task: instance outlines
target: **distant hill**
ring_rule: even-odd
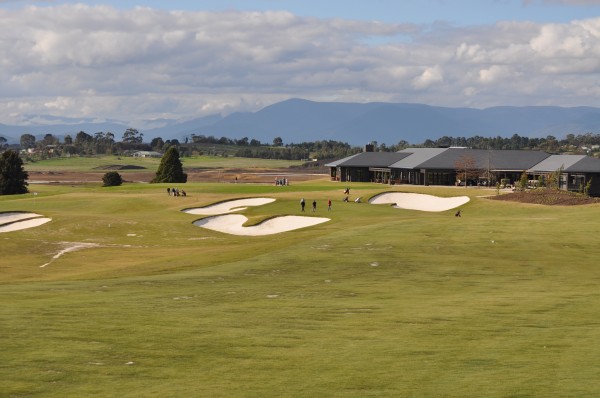
[[[256,112],[234,113],[224,117],[214,115],[184,122],[168,121],[164,127],[141,130],[146,141],[159,136],[165,140],[175,138],[182,140],[194,134],[219,137],[256,139],[268,144],[276,137],[281,137],[285,143],[297,143],[306,141],[331,140],[347,142],[353,145],[361,145],[373,141],[390,145],[405,140],[412,144],[422,143],[427,139],[435,140],[443,136],[468,137],[478,135],[486,137],[500,136],[509,137],[515,134],[531,138],[551,136],[563,138],[568,134],[600,133],[600,108],[586,107],[575,107],[571,108],[544,106],[538,107],[495,107],[484,109],[439,107],[420,104],[398,103],[356,103],[316,102],[300,99],[290,99],[266,107]],[[112,131],[118,139],[128,126],[120,124],[85,123],[78,124],[26,127],[0,125],[0,134],[6,138],[14,137],[17,141],[22,133],[51,133],[57,135],[72,134],[82,130],[90,134],[100,131]]]
[[[129,127],[122,124],[111,122],[104,123],[84,122],[72,124],[61,123],[37,125],[19,126],[0,124],[0,135],[6,138],[9,143],[19,143],[21,135],[26,134],[33,134],[37,139],[41,139],[46,134],[52,134],[62,139],[65,135],[70,134],[74,139],[78,132],[83,131],[93,136],[96,132],[112,132],[120,139],[124,131]]]
[[[484,109],[439,107],[420,104],[390,103],[352,103],[316,102],[298,99],[289,99],[250,113],[235,113],[195,129],[188,125],[189,133],[232,138],[253,138],[269,144],[278,135],[286,143],[296,143],[305,141],[332,140],[347,142],[354,145],[362,145],[374,140],[380,143],[393,144],[403,140],[415,145],[429,139],[434,140],[443,136],[468,137],[478,135],[486,137],[500,136],[509,137],[515,134],[531,138],[551,136],[563,138],[568,134],[600,133],[600,108],[584,107],[565,108],[561,107],[496,107]]]

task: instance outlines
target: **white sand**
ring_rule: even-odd
[[[185,213],[203,215],[212,215],[223,214],[246,209],[249,206],[258,206],[273,202],[275,201],[275,199],[269,198],[249,198],[247,199],[240,199],[223,202],[204,207],[187,209],[181,210]]]
[[[378,195],[369,200],[369,203],[374,204],[395,204],[393,207],[397,208],[433,212],[440,212],[450,210],[465,204],[471,199],[467,196],[449,197],[438,197],[424,194],[408,193],[385,193]]]
[[[83,249],[88,248],[100,247],[100,245],[93,243],[69,243],[69,246],[64,249],[60,251],[54,256],[52,258],[49,262],[44,264],[39,267],[43,268],[49,265],[55,260],[59,258],[63,255],[67,253]]]
[[[35,213],[15,212],[9,212],[5,213],[0,213],[0,225],[9,223],[14,222],[19,220],[28,219],[36,217],[41,217],[41,215]]]
[[[235,214],[229,214],[210,217],[194,222],[194,225],[220,232],[236,235],[259,236],[274,234],[285,232],[306,227],[315,225],[329,221],[331,219],[318,217],[288,216],[283,216],[269,219],[255,226],[243,227],[243,224],[248,220],[246,216]]]
[[[25,213],[14,212],[10,213],[0,213],[0,233],[7,232],[11,232],[30,228],[40,226],[52,220],[41,216],[41,215],[34,213]]]

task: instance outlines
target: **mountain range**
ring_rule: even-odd
[[[600,133],[600,108],[590,107],[574,107],[538,106],[516,107],[505,106],[482,109],[442,107],[407,103],[357,103],[317,102],[300,99],[290,99],[266,107],[256,112],[237,112],[227,116],[213,115],[183,122],[167,119],[160,128],[139,129],[147,143],[154,137],[183,140],[192,134],[237,139],[246,137],[270,144],[275,137],[281,137],[285,144],[325,140],[332,140],[346,142],[352,145],[362,145],[372,141],[389,145],[404,140],[412,144],[419,144],[428,139],[434,140],[443,136],[462,137],[480,136],[489,137],[509,137],[515,134],[526,137],[537,138],[551,135],[557,138],[563,138],[568,134]],[[53,124],[18,126],[0,125],[0,136],[4,136],[10,142],[18,142],[21,135],[27,133],[42,136],[49,133],[60,136],[84,131],[91,135],[99,131],[112,131],[118,140],[129,126],[119,122],[98,123],[91,120],[78,121],[55,118]]]

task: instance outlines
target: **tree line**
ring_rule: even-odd
[[[124,155],[133,151],[150,151],[165,152],[172,147],[176,148],[182,156],[205,155],[232,156],[271,159],[299,160],[316,158],[321,159],[328,159],[344,157],[361,151],[361,148],[351,146],[347,143],[330,140],[322,141],[284,144],[281,137],[276,137],[272,143],[263,143],[258,140],[245,137],[240,139],[199,135],[193,134],[182,142],[176,139],[164,140],[160,137],[153,138],[150,142],[144,142],[142,133],[135,129],[131,128],[124,132],[120,141],[116,140],[115,134],[108,132],[98,132],[92,135],[80,130],[74,137],[70,135],[65,135],[62,141],[56,136],[48,133],[38,140],[33,134],[23,134],[20,138],[19,149],[25,152],[24,157],[34,160],[65,156]],[[0,151],[8,146],[5,139],[0,136]]]
[[[75,136],[65,135],[62,141],[54,135],[48,133],[38,140],[33,134],[23,134],[20,138],[20,149],[27,152],[27,156],[32,160],[75,155],[85,156],[96,155],[125,155],[129,152],[138,150],[164,152],[174,146],[182,156],[209,155],[291,160],[316,159],[322,160],[343,158],[360,152],[364,149],[344,142],[328,140],[284,144],[282,137],[275,137],[271,143],[265,143],[246,137],[236,139],[192,134],[181,142],[176,139],[164,140],[160,137],[153,138],[150,142],[144,142],[142,133],[133,128],[128,128],[119,141],[112,132],[98,132],[92,135],[80,130]],[[600,134],[588,133],[576,135],[568,133],[565,138],[559,139],[550,135],[539,138],[524,137],[514,134],[510,137],[485,137],[481,136],[465,137],[443,136],[437,139],[426,139],[423,143],[411,144],[404,140],[391,145],[383,143],[372,142],[375,151],[386,152],[393,152],[412,147],[465,147],[474,149],[523,150],[540,150],[555,154],[568,153],[596,155],[600,153]],[[0,136],[0,151],[8,147],[7,140]]]
[[[551,135],[545,137],[537,138],[522,137],[517,134],[513,134],[510,138],[500,137],[484,137],[480,136],[466,137],[454,137],[444,136],[436,140],[427,140],[420,145],[424,147],[444,147],[448,146],[461,147],[465,147],[475,149],[520,150],[541,150],[546,152],[555,154],[562,153],[578,153],[583,154],[595,152],[599,152],[600,148],[595,146],[600,146],[600,134],[588,133],[576,135],[568,133],[564,139],[558,139]]]

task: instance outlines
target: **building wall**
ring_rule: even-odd
[[[588,190],[588,195],[598,197],[600,197],[600,173],[589,173],[591,174],[586,174],[586,183],[591,177],[591,185],[589,191]]]

